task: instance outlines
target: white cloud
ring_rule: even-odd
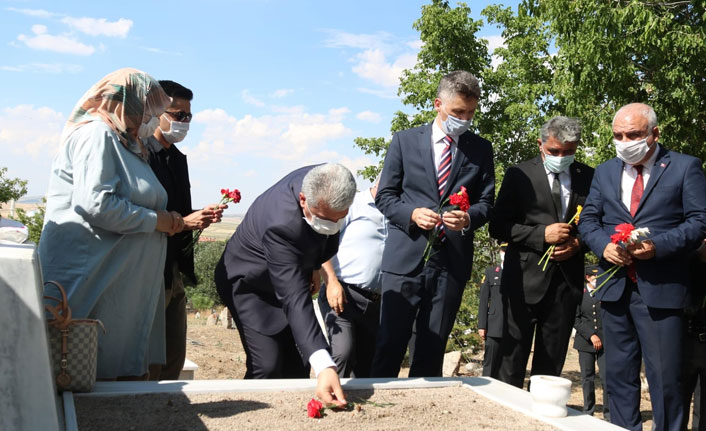
[[[57,14],[41,9],[24,9],[20,8],[8,7],[6,10],[23,14],[29,16],[40,18],[51,18],[56,16]]]
[[[81,72],[83,69],[81,65],[72,64],[56,63],[47,64],[43,63],[32,63],[28,64],[11,66],[6,65],[0,66],[0,70],[14,72],[30,72],[43,73],[58,74],[66,72],[73,74]]]
[[[388,49],[393,38],[391,34],[386,32],[380,32],[373,34],[355,34],[333,29],[322,30],[330,36],[324,42],[325,46],[332,48],[339,48],[344,47],[362,49]]]
[[[193,123],[205,126],[198,144],[193,148],[184,147],[191,160],[202,164],[212,158],[219,159],[245,153],[251,156],[285,160],[299,160],[319,150],[328,142],[351,135],[352,131],[343,124],[342,119],[349,112],[348,108],[334,108],[323,114],[310,114],[301,107],[293,107],[289,110],[281,109],[273,115],[269,114],[258,117],[249,114],[239,119],[230,115],[222,109],[209,109],[195,113]]]
[[[283,98],[293,93],[295,91],[292,89],[278,89],[268,95],[272,98]]]
[[[417,41],[408,42],[407,45],[409,47],[415,51],[419,51],[424,44],[424,42],[420,40],[415,40]]]
[[[43,50],[76,55],[91,55],[95,52],[95,48],[90,45],[86,45],[69,36],[61,35],[52,35],[47,33],[47,27],[43,25],[32,25],[32,31],[35,36],[28,36],[21,34],[16,38],[30,48],[37,50]]]
[[[0,111],[0,153],[28,154],[35,158],[42,155],[53,155],[59,147],[60,136],[65,122],[64,115],[47,107],[35,107],[31,105],[19,105],[11,108],[5,108]]]
[[[362,93],[374,95],[381,98],[390,99],[396,99],[397,95],[395,90],[390,88],[384,89],[373,89],[365,87],[360,87],[356,90]]]
[[[132,20],[121,18],[116,21],[109,21],[104,18],[94,18],[86,17],[76,18],[67,16],[60,21],[79,31],[92,36],[103,36],[125,38],[133,24]]]
[[[241,95],[242,99],[247,103],[258,107],[264,107],[265,103],[251,95],[250,96],[249,90],[245,89],[246,90],[242,90]]]
[[[482,38],[487,40],[488,49],[491,55],[491,67],[495,68],[503,61],[501,57],[493,54],[496,48],[505,47],[505,39],[500,35],[492,35]]]
[[[177,51],[168,51],[157,48],[144,46],[140,46],[140,50],[141,49],[145,51],[154,53],[159,54],[178,56],[182,56],[182,53]]]
[[[388,87],[397,87],[399,84],[399,79],[403,70],[413,67],[416,61],[416,55],[406,54],[400,56],[392,63],[388,62],[384,53],[378,49],[364,51],[356,55],[355,59],[356,63],[352,70],[359,76],[381,86]]]
[[[356,115],[356,118],[362,121],[364,121],[374,123],[379,123],[381,120],[381,115],[378,113],[370,111],[362,111]]]

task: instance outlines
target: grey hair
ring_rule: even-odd
[[[581,140],[582,127],[578,119],[562,116],[556,116],[545,123],[540,130],[540,138],[543,144],[551,137],[556,138],[562,145],[566,142],[577,142]]]
[[[469,72],[465,71],[453,71],[442,77],[437,90],[437,98],[444,100],[447,100],[457,94],[470,98],[480,99],[481,93],[479,82],[475,76]]]
[[[314,167],[306,174],[303,180],[301,193],[306,197],[309,207],[313,207],[318,208],[320,203],[325,203],[332,211],[343,211],[349,208],[353,201],[356,193],[356,183],[352,174],[347,168],[340,164],[336,163],[328,163]]]
[[[653,108],[646,104],[640,103],[630,103],[620,108],[616,113],[613,118],[612,126],[614,126],[616,118],[625,110],[633,108],[639,108],[639,114],[643,117],[647,119],[648,125],[648,135],[652,135],[653,129],[657,126],[658,122],[656,113]]]

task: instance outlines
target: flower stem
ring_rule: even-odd
[[[605,285],[608,280],[610,280],[621,267],[620,265],[614,265],[613,267],[603,273],[595,277],[599,278],[605,275],[609,276],[598,286],[590,293],[593,297],[597,291]]]

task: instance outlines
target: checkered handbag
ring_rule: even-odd
[[[98,325],[105,330],[100,320],[84,319],[72,319],[65,291],[59,283],[52,281],[44,283],[55,285],[61,294],[61,299],[48,296],[43,298],[57,302],[57,306],[45,305],[45,309],[53,318],[47,321],[48,332],[52,366],[58,391],[90,392],[96,380],[97,362],[97,347]]]

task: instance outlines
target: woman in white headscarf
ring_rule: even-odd
[[[44,279],[58,281],[66,288],[73,318],[101,319],[107,331],[99,336],[97,378],[144,377],[150,363],[163,363],[165,355],[163,266],[166,253],[166,235],[180,231],[184,225],[180,215],[165,211],[168,196],[147,163],[147,153],[141,141],[152,135],[159,122],[159,117],[170,104],[170,99],[152,77],[136,69],[121,69],[108,75],[96,84],[79,100],[63,130],[60,149],[52,164],[44,227],[39,246],[39,253]],[[57,296],[47,288],[47,295]]]

